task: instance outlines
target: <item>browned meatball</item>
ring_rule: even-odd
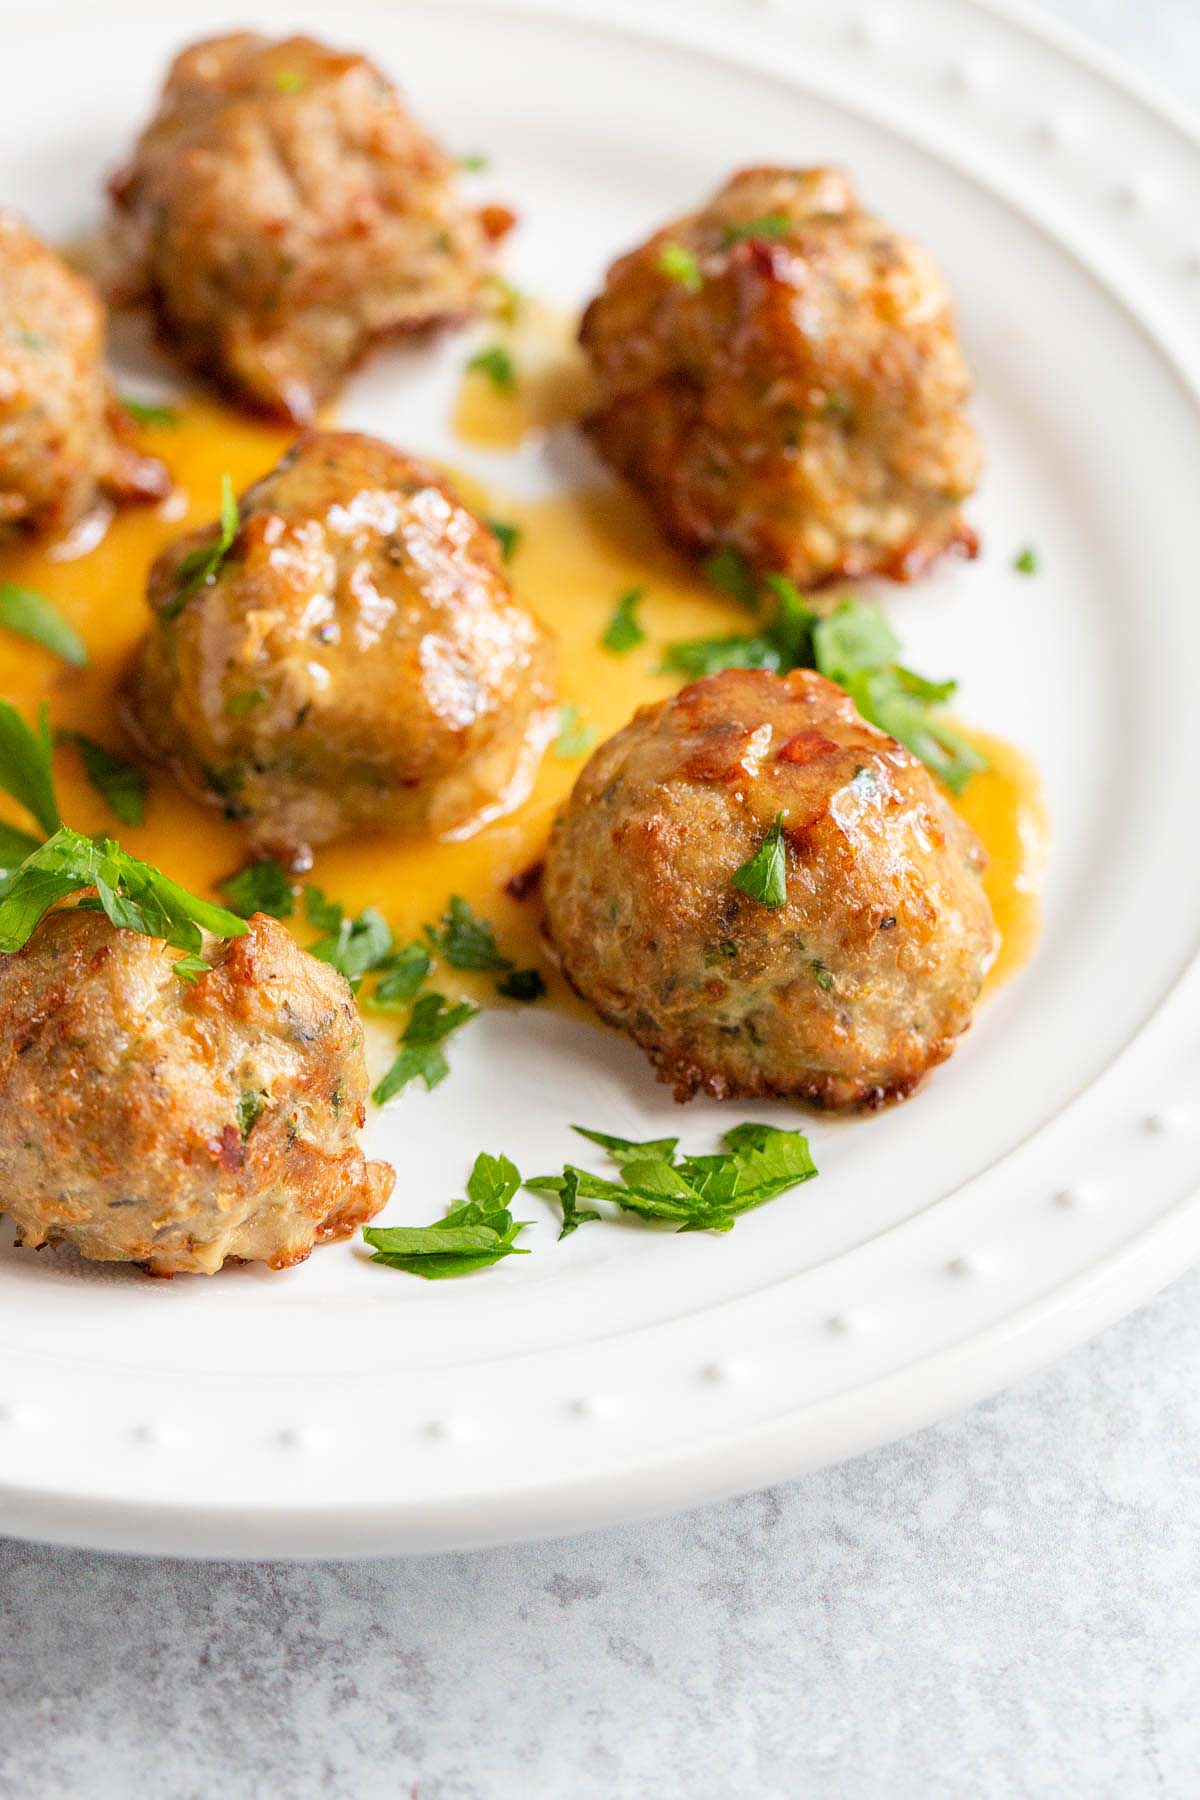
[[[66,532],[105,501],[155,498],[167,491],[167,474],[161,463],[137,454],[130,444],[130,420],[115,400],[103,363],[106,315],[95,289],[14,216],[0,212],[0,543],[15,530]]]
[[[716,1097],[796,1096],[834,1108],[875,1104],[910,1093],[965,1029],[995,947],[995,929],[981,880],[982,848],[911,753],[860,718],[847,694],[817,674],[730,670],[698,681],[669,700],[644,709],[590,758],[554,830],[543,880],[548,928],[567,977],[607,1020],[631,1033],[682,1100],[701,1090]],[[732,877],[759,849],[779,814],[783,821],[787,900],[773,908],[739,890]]]
[[[376,338],[462,317],[476,306],[489,239],[482,219],[458,199],[452,162],[402,107],[393,85],[365,57],[337,52],[306,36],[276,41],[242,32],[196,43],[174,59],[155,115],[135,146],[131,163],[113,182],[113,245],[125,295],[150,299],[165,334],[187,362],[211,372],[252,405],[305,423]]]
[[[367,1089],[361,1026],[348,986],[334,970],[303,952],[276,921],[258,914],[243,937],[207,946],[211,972],[186,985],[171,969],[180,951],[134,932],[115,929],[101,913],[71,908],[47,915],[21,952],[0,958],[0,1208],[11,1216],[23,1244],[70,1243],[88,1260],[141,1262],[154,1274],[214,1273],[226,1259],[262,1261],[279,1270],[306,1259],[315,1243],[347,1236],[383,1207],[395,1179],[388,1164],[365,1161],[357,1142]]]
[[[248,823],[255,841],[286,855],[358,827],[380,826],[462,836],[524,799],[552,725],[551,649],[541,626],[511,595],[494,536],[429,468],[376,439],[356,434],[315,432],[302,437],[275,469],[243,495],[239,535],[213,577],[187,584],[188,559],[217,539],[216,526],[192,533],[164,552],[151,571],[148,593],[155,618],[127,685],[128,715],[135,735],[149,755],[170,763],[186,787]]]
[[[837,171],[762,168],[737,174],[703,210],[674,222],[617,262],[585,316],[580,337],[594,364],[601,399],[587,426],[603,456],[645,494],[666,533],[693,552],[731,546],[759,570],[784,572],[802,586],[875,572],[907,580],[948,547],[974,551],[975,539],[958,510],[977,482],[980,450],[963,409],[970,388],[942,276],[922,251],[859,208],[850,180]]]

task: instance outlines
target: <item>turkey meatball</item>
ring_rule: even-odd
[[[716,1097],[799,1097],[832,1108],[872,1106],[910,1093],[964,1031],[995,948],[995,931],[981,879],[982,848],[924,768],[907,750],[863,720],[844,691],[810,670],[781,677],[762,671],[731,670],[698,681],[671,699],[644,709],[591,757],[554,829],[543,880],[547,925],[564,973],[607,1021],[631,1033],[681,1100],[701,1091]],[[776,907],[749,896],[732,877],[758,853],[777,818],[782,822],[787,897]]]
[[[0,212],[0,544],[18,530],[64,534],[105,502],[157,498],[167,490],[167,474],[161,463],[139,455],[132,446],[129,418],[115,400],[103,363],[106,315],[96,290],[13,215]]]
[[[457,197],[453,164],[402,106],[393,85],[365,57],[337,52],[306,36],[277,41],[244,31],[199,42],[178,55],[169,71],[156,115],[142,133],[129,166],[112,181],[112,243],[119,294],[150,301],[166,337],[186,361],[218,377],[244,402],[304,423],[375,340],[462,317],[475,309],[487,260],[488,226],[512,223],[498,208],[478,215]]]
[[[692,552],[731,547],[758,570],[783,572],[806,588],[839,576],[885,575],[908,580],[947,548],[974,552],[976,539],[959,514],[979,475],[979,445],[963,410],[970,388],[942,275],[921,250],[860,208],[850,181],[837,170],[759,168],[735,175],[703,210],[674,222],[615,264],[584,318],[580,337],[594,365],[600,400],[587,425],[601,454],[646,497],[666,534]]]
[[[90,1260],[137,1262],[156,1275],[216,1272],[227,1259],[261,1261],[279,1270],[304,1260],[316,1243],[349,1235],[384,1206],[395,1178],[388,1164],[366,1161],[357,1143],[368,1085],[359,1017],[343,977],[298,948],[284,928],[260,913],[240,938],[207,944],[211,972],[186,985],[171,969],[181,952],[156,940],[115,927],[99,912],[71,908],[48,914],[21,951],[0,960],[0,1208],[11,1216],[24,1246],[66,1242]]]
[[[511,595],[494,536],[429,468],[378,440],[352,433],[311,433],[242,497],[237,538],[215,568],[203,574],[197,561],[218,542],[216,525],[190,534],[164,552],[150,571],[149,596],[154,618],[127,685],[127,719],[145,753],[172,766],[185,787],[247,823],[255,843],[297,863],[306,848],[356,828],[377,826],[461,837],[524,799],[553,724],[552,653],[543,628]]]

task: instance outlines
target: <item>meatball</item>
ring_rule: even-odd
[[[90,1260],[141,1262],[154,1274],[213,1273],[228,1259],[262,1261],[279,1270],[306,1259],[315,1243],[347,1236],[384,1206],[395,1178],[388,1164],[365,1161],[357,1142],[368,1084],[360,1020],[342,976],[301,950],[275,920],[256,914],[243,937],[207,945],[212,971],[187,985],[171,969],[180,951],[135,932],[117,929],[99,912],[74,908],[49,913],[20,952],[0,958],[0,1205],[11,1216],[22,1244],[68,1243]]]
[[[238,537],[213,574],[197,578],[196,556],[214,548],[216,526],[189,534],[162,554],[151,570],[148,593],[155,618],[127,684],[127,719],[145,754],[172,765],[183,785],[248,823],[254,841],[285,857],[358,827],[380,826],[461,837],[524,799],[553,724],[550,645],[540,625],[511,595],[494,536],[429,468],[378,440],[351,433],[310,433],[242,497]]]
[[[833,1108],[876,1104],[909,1094],[967,1026],[996,942],[982,879],[983,850],[922,765],[905,748],[861,719],[847,694],[817,674],[731,670],[698,681],[671,699],[645,708],[591,757],[554,829],[543,880],[547,925],[565,975],[606,1020],[630,1032],[682,1100],[701,1090],[715,1097],[799,1097]],[[748,896],[733,881],[782,816],[787,898],[777,908]]]
[[[13,215],[0,212],[0,544],[17,530],[66,533],[105,501],[157,498],[167,490],[167,474],[160,462],[138,455],[131,444],[131,422],[114,397],[103,363],[106,317],[97,291]]]
[[[600,398],[587,426],[601,454],[646,497],[666,534],[692,552],[731,547],[758,570],[783,572],[806,588],[838,576],[886,575],[907,580],[950,547],[973,554],[977,542],[958,511],[977,481],[980,457],[975,433],[962,411],[970,387],[943,278],[923,251],[859,208],[850,180],[836,170],[760,168],[736,174],[704,210],[679,220],[618,261],[584,317],[580,338],[595,368]]]
[[[461,318],[477,306],[493,216],[502,230],[512,219],[495,208],[481,215],[466,208],[457,196],[453,163],[404,109],[392,84],[365,57],[337,52],[304,35],[277,41],[243,31],[197,43],[178,55],[168,73],[157,113],[142,133],[128,167],[113,179],[112,246],[122,297],[148,299],[166,336],[186,361],[211,373],[252,406],[305,423],[375,339]]]

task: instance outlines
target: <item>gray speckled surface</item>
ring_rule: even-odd
[[[813,1795],[935,1800],[937,1796],[1194,1795],[1200,1783],[1200,1276],[1193,1276],[1054,1370],[948,1424],[835,1471],[670,1521],[514,1551],[372,1564],[196,1565],[65,1552],[0,1541],[0,1794],[13,1799],[419,1795],[421,1800],[654,1796],[656,1800]],[[1200,14],[1193,0],[1056,0],[1053,10],[1106,40],[1194,102],[1200,102]]]

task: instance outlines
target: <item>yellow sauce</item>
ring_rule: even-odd
[[[532,502],[513,500],[463,481],[464,496],[486,513],[516,525],[522,534],[510,569],[516,589],[559,637],[561,694],[599,741],[624,724],[637,706],[674,691],[677,679],[657,673],[664,642],[745,628],[745,614],[703,585],[692,570],[665,547],[634,499],[613,489]],[[0,631],[0,691],[29,717],[47,700],[52,724],[82,731],[117,749],[123,746],[113,702],[114,686],[147,622],[144,594],[146,571],[159,549],[188,525],[214,518],[225,470],[239,490],[272,465],[290,439],[287,431],[242,419],[199,397],[187,401],[175,426],[146,429],[144,446],[169,462],[178,490],[162,507],[122,511],[100,544],[75,562],[57,561],[40,546],[0,556],[0,578],[33,587],[51,599],[89,645],[90,665],[80,672],[20,639]],[[565,999],[564,985],[550,975],[539,938],[536,901],[516,902],[504,885],[541,858],[552,814],[573,783],[583,758],[564,759],[550,749],[526,805],[465,842],[446,844],[366,837],[320,851],[310,878],[354,912],[371,903],[385,912],[400,942],[440,915],[450,893],[459,893],[494,922],[501,947],[518,965],[541,965],[557,1000]],[[990,853],[988,888],[1005,943],[992,982],[1009,975],[1029,953],[1035,936],[1045,822],[1035,770],[1011,747],[987,738],[991,773],[973,778],[960,804]],[[126,847],[197,891],[207,892],[245,860],[243,830],[181,794],[167,775],[153,772],[144,827],[119,826],[85,780],[74,752],[63,749],[55,759],[62,816],[82,831],[117,835]],[[634,587],[645,590],[639,615],[647,640],[625,656],[610,655],[598,646],[619,595]],[[492,979],[446,972],[454,991],[490,995]],[[459,407],[475,416],[474,376]],[[4,803],[4,817],[28,826],[18,809]]]

